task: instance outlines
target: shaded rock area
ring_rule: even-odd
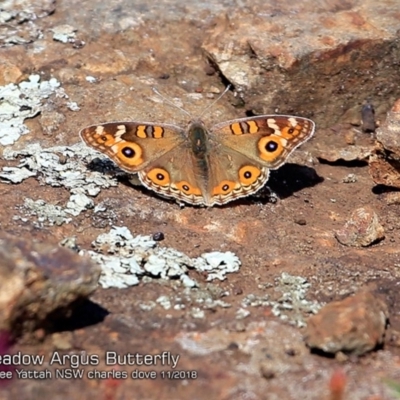
[[[398,99],[388,113],[386,119],[377,131],[376,137],[377,143],[376,147],[369,159],[369,168],[372,179],[377,184],[393,187],[399,189],[400,187],[400,99]]]
[[[324,132],[324,141],[316,144],[313,154],[321,160],[325,162],[335,163],[336,162],[349,162],[353,161],[362,162],[367,162],[373,151],[375,143],[373,137],[365,134],[357,127],[347,123],[344,123],[333,126]]]
[[[0,364],[0,397],[4,399],[73,399],[77,398],[132,399],[278,399],[393,400],[399,397],[389,382],[400,383],[400,294],[397,286],[400,276],[400,197],[387,186],[398,187],[397,162],[399,151],[394,103],[400,96],[399,4],[397,0],[329,0],[316,2],[266,1],[153,2],[120,0],[102,1],[5,0],[0,5],[0,230],[9,234],[0,237],[2,255],[0,356],[17,355],[13,362]],[[81,142],[78,133],[85,126],[110,121],[145,121],[186,126],[191,118],[177,108],[183,108],[194,118],[200,115],[207,126],[261,113],[298,115],[316,120],[316,130],[312,139],[296,150],[279,170],[271,171],[268,187],[253,195],[217,208],[184,207],[131,183],[133,178]],[[355,225],[346,224],[354,211],[368,205],[368,212],[355,214]],[[308,346],[337,354],[336,358],[310,350],[303,338],[306,334]],[[231,87],[224,97],[212,104],[229,83]],[[343,242],[336,235],[345,227]],[[88,254],[94,259],[94,264],[82,255]]]
[[[22,334],[28,335],[39,329],[50,330],[59,319],[65,318],[72,313],[78,302],[83,300],[93,293],[97,287],[100,271],[99,267],[90,262],[88,258],[81,257],[70,250],[48,243],[35,243],[28,240],[1,233],[0,238],[1,267],[0,298],[0,331],[9,332],[10,337],[17,337]]]

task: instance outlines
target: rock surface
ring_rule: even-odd
[[[84,299],[94,292],[97,287],[101,269],[90,262],[88,258],[81,257],[70,250],[45,243],[34,243],[2,233],[0,237],[0,274],[2,278],[0,282],[0,330],[10,332],[11,336],[27,335],[36,329],[49,327],[52,323],[50,316],[56,312],[59,318],[70,313],[76,301]]]
[[[371,177],[375,183],[396,188],[400,188],[400,99],[394,103],[392,108],[388,113],[385,121],[377,131],[376,138],[378,142],[374,152],[371,155],[369,159],[369,169]]]
[[[388,309],[386,304],[381,300],[369,292],[362,292],[343,300],[332,302],[323,307],[318,313],[310,318],[304,336],[306,344],[311,348],[315,349],[319,349],[327,353],[335,353],[342,352],[351,354],[360,355],[370,351],[383,342],[385,332],[388,318]]]
[[[307,116],[312,116],[320,126],[333,125],[343,114],[343,110],[353,106],[354,98],[365,99],[375,93],[378,86],[384,87],[385,95],[392,98],[396,91],[392,84],[393,79],[398,79],[398,70],[395,63],[399,44],[393,45],[397,38],[398,10],[396,2],[379,3],[356,1],[333,1],[319,2],[317,8],[314,0],[299,2],[295,7],[289,2],[280,2],[278,7],[272,2],[255,2],[246,9],[233,10],[228,19],[221,20],[217,27],[211,30],[209,38],[203,43],[203,48],[227,80],[235,86],[250,109],[258,113],[268,113],[275,109],[279,113],[287,113],[293,109]],[[329,101],[321,104],[319,96],[324,92],[334,94]],[[362,84],[353,84],[362,70],[366,73]],[[389,61],[382,75],[382,59]]]

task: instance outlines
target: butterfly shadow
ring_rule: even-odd
[[[123,173],[123,171],[112,161],[106,158],[99,157],[95,157],[86,166],[88,170],[95,172],[99,172],[104,174],[113,175],[117,175],[117,176]]]
[[[295,193],[304,189],[315,186],[323,181],[324,179],[316,173],[315,169],[307,166],[295,164],[287,163],[277,170],[271,171],[271,175],[267,184],[270,190],[278,196],[278,198],[283,199],[291,196]]]

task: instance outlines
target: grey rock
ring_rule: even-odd
[[[85,298],[96,290],[100,274],[100,268],[93,264],[88,257],[82,257],[70,250],[53,244],[29,242],[0,232],[0,273],[2,277],[0,284],[0,329],[8,331],[14,336],[25,335],[36,329],[51,326],[52,322],[48,317],[59,309],[59,317],[70,312],[75,301]]]

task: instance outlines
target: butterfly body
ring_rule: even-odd
[[[217,125],[208,130],[202,120],[192,120],[186,129],[173,125],[138,122],[113,122],[97,125],[93,125],[83,129],[80,134],[85,143],[108,156],[122,169],[130,173],[137,173],[143,185],[163,196],[170,197],[190,204],[211,206],[216,204],[221,205],[241,197],[250,195],[262,188],[269,178],[269,169],[275,169],[282,165],[294,149],[309,139],[313,134],[315,125],[311,120],[299,117],[279,115],[264,115],[228,121]]]

